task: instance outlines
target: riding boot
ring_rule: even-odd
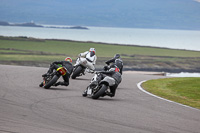
[[[106,96],[107,95],[111,97],[114,97],[114,94],[110,92],[106,92]]]
[[[45,76],[50,75],[50,73],[46,72],[48,73],[43,74],[42,77],[47,77]]]
[[[46,76],[51,74],[53,71],[55,67],[55,65],[54,64],[50,64],[49,71],[48,69],[47,73],[43,74],[42,77],[46,77]]]
[[[54,70],[50,67],[48,71],[46,72],[48,73],[43,74],[42,77],[47,77],[45,76],[50,75],[53,71]]]
[[[39,85],[41,87],[45,86],[44,85],[42,81]]]
[[[87,89],[83,92],[82,96],[85,97],[87,96]]]
[[[66,86],[70,85],[69,84],[69,82],[62,82],[60,81],[56,83],[55,86],[61,85]]]

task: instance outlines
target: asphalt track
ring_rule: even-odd
[[[92,75],[88,74],[76,80],[70,80],[70,85],[67,87],[54,87],[50,89],[43,89],[38,86],[42,79],[41,75],[47,71],[47,68],[31,67],[0,65],[0,133],[200,133],[200,111],[175,104],[153,97],[143,92],[136,87],[138,82],[145,80],[160,78],[160,76],[140,74],[136,73],[124,72],[123,76],[123,80],[118,89],[115,98],[105,97],[98,100],[82,97],[82,93],[90,81]]]

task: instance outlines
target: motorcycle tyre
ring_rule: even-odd
[[[44,86],[45,89],[49,89],[52,85],[56,83],[59,78],[57,75],[54,75],[52,79],[46,84]]]
[[[74,79],[79,76],[83,68],[80,66],[78,66],[75,70],[72,75],[72,79]]]
[[[107,89],[107,86],[104,84],[102,84],[102,85],[98,92],[95,93],[92,97],[92,99],[97,99],[104,94]]]

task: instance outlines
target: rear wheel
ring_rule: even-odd
[[[97,99],[104,94],[107,89],[107,86],[104,84],[102,84],[99,90],[93,94],[92,99]]]
[[[49,82],[44,85],[45,90],[46,89],[49,89],[52,85],[56,83],[59,78],[57,75],[54,75],[53,77]]]
[[[72,75],[72,79],[74,79],[79,76],[83,68],[80,66],[78,66],[75,70]]]

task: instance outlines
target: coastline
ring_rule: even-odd
[[[65,29],[80,29],[89,30],[89,28],[81,26],[46,26],[34,23],[35,22],[20,23],[11,23],[3,21],[0,21],[0,26],[13,26],[28,27],[35,27],[46,28],[50,28]]]

